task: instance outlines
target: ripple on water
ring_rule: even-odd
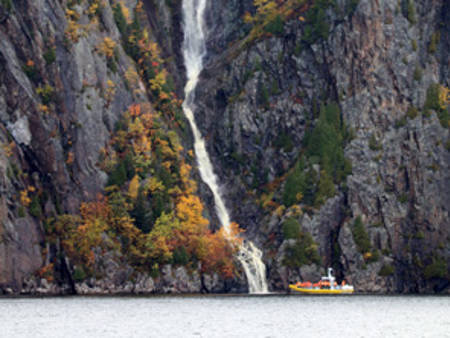
[[[319,297],[285,296],[276,295],[268,297],[223,296],[123,298],[98,298],[94,297],[52,298],[0,299],[0,337],[205,337],[418,337],[450,337],[450,297],[406,296],[377,296]]]

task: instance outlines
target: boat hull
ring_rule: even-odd
[[[334,295],[343,294],[351,294],[355,291],[352,289],[343,289],[345,290],[339,289],[311,289],[298,287],[295,285],[289,285],[289,288],[294,291],[305,294],[330,294]]]

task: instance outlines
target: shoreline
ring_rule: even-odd
[[[232,293],[158,293],[136,294],[131,293],[109,294],[98,293],[94,294],[20,294],[0,295],[0,301],[3,299],[22,299],[67,298],[235,298],[244,297],[254,298],[277,297],[292,297],[325,298],[338,298],[361,297],[450,297],[450,293],[367,293],[358,293],[338,295],[317,295],[283,292],[270,292],[266,294]]]

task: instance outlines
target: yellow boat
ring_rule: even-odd
[[[306,294],[330,294],[334,295],[343,294],[352,294],[354,291],[354,287],[351,285],[337,285],[335,282],[335,278],[332,274],[333,270],[332,268],[328,268],[328,276],[321,277],[321,282],[313,285],[309,282],[305,283],[290,284],[289,288],[294,291]],[[319,284],[319,286],[316,285]]]
[[[304,288],[298,287],[294,284],[292,284],[288,286],[291,289],[298,292],[308,294],[351,294],[355,291],[354,290],[353,288],[349,289],[324,289]]]

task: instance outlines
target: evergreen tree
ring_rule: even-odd
[[[151,216],[151,211],[149,208],[147,200],[145,195],[141,189],[139,189],[138,195],[133,209],[130,213],[131,217],[133,217],[135,221],[134,223],[136,227],[138,227],[144,233],[149,233],[152,227]]]

